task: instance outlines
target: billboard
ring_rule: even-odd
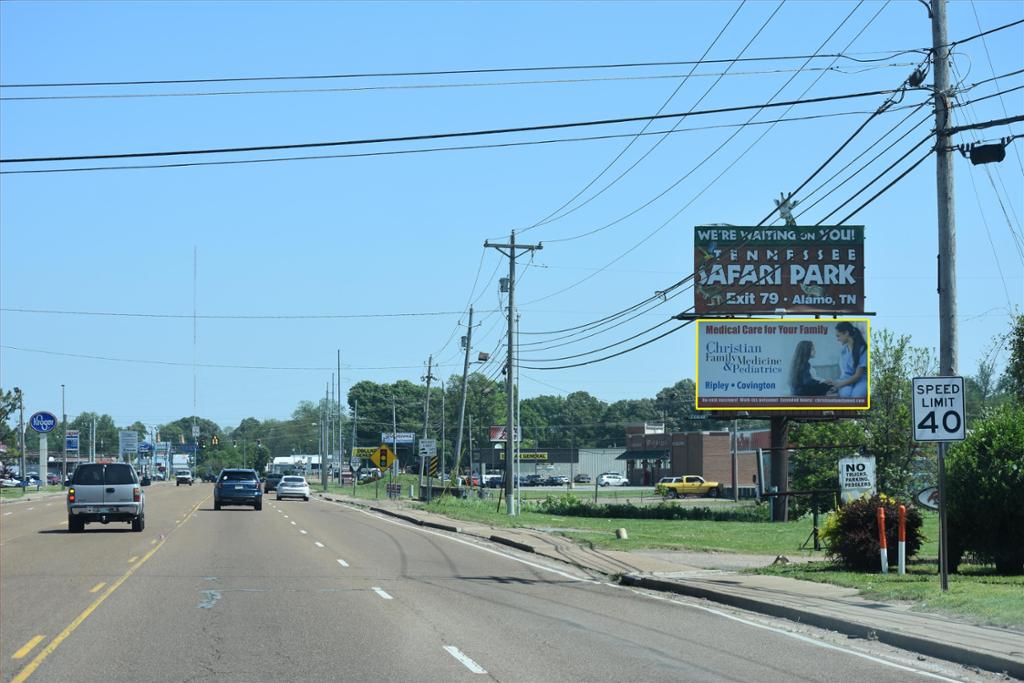
[[[769,227],[697,226],[694,230],[695,313],[699,315],[714,314],[797,312],[801,313],[854,314],[864,312],[864,226]]]
[[[489,432],[489,440],[492,442],[507,442],[507,426],[501,425],[503,426],[491,426]],[[515,441],[520,443],[522,440],[522,435],[520,431],[520,427],[517,425],[514,429]]]
[[[411,432],[397,432],[397,444],[410,444],[415,443],[416,437],[415,433]],[[381,432],[381,443],[394,445],[396,441],[394,434],[390,432]]]
[[[701,410],[854,410],[870,408],[869,388],[870,374],[869,322],[865,319],[830,320],[698,320],[696,349],[697,369],[696,409]]]

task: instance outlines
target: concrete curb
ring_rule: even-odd
[[[936,642],[887,630],[882,630],[855,622],[810,611],[774,604],[764,601],[679,582],[628,574],[621,577],[621,584],[665,592],[670,592],[705,599],[743,609],[835,631],[853,637],[874,639],[899,648],[959,664],[973,666],[993,672],[1003,673],[1024,680],[1024,666],[1021,662],[999,656],[975,651],[947,643]]]
[[[432,522],[409,515],[379,507],[373,506],[369,506],[369,510],[418,525],[456,533],[461,533],[462,529],[458,526]]]
[[[527,552],[536,553],[535,547],[530,545],[500,536],[496,535],[492,535],[488,538],[493,542],[508,546]]]

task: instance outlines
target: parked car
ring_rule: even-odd
[[[544,485],[551,486],[566,486],[569,482],[569,478],[564,475],[552,475],[547,478]]]
[[[13,488],[20,487],[21,483],[19,479],[13,478],[2,478],[0,481],[0,487],[5,488]]]
[[[364,468],[359,471],[358,480],[359,482],[373,481],[381,478],[382,474],[381,470],[377,468]]]
[[[599,486],[624,486],[628,485],[628,479],[623,475],[619,473],[603,473],[598,476],[597,482]]]
[[[580,474],[576,474],[573,478],[574,483],[591,483],[592,479],[589,474],[582,473]]]
[[[278,484],[285,475],[281,473],[276,473],[272,472],[267,474],[264,480],[264,491],[267,493],[275,491]]]
[[[131,465],[124,463],[86,463],[77,466],[71,478],[71,483],[66,495],[69,533],[83,532],[86,524],[96,522],[107,524],[112,521],[130,522],[133,532],[141,532],[145,526],[145,498],[138,475]]]
[[[721,487],[718,482],[710,482],[697,475],[684,475],[686,476],[672,478],[676,481],[658,483],[655,488],[655,494],[668,498],[678,498],[690,495],[705,495],[711,497],[719,497]]]
[[[290,476],[283,476],[276,485],[276,497],[279,501],[286,497],[299,497],[308,502],[310,493],[310,488],[305,478],[300,476],[288,475]]]
[[[543,485],[546,480],[542,475],[535,474],[531,474],[524,477],[520,484],[522,486],[538,486]]]
[[[223,505],[251,505],[257,511],[262,509],[262,492],[258,476],[255,470],[249,469],[223,469],[218,476],[214,491],[214,510],[220,510]]]
[[[47,484],[52,485],[58,485],[60,482],[60,476],[54,473],[47,473]]]

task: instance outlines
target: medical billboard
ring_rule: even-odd
[[[717,226],[697,226],[694,231],[695,314],[700,315],[760,314],[785,312],[797,313],[855,314],[864,312],[864,226],[825,226],[803,227],[791,226],[759,227]]]
[[[701,410],[853,410],[869,408],[870,355],[869,350],[869,321],[865,319],[823,320],[780,319],[776,320],[705,320],[697,320],[697,378],[696,409]]]

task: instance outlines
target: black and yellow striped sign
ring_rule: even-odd
[[[429,462],[428,473],[430,477],[436,476],[438,472],[439,458],[436,456],[430,458]]]

